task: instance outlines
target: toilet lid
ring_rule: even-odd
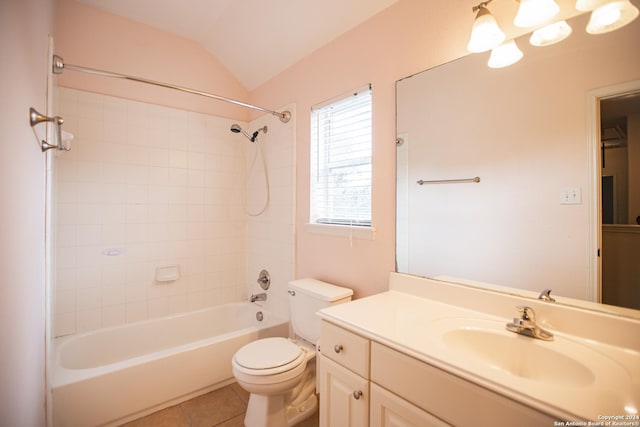
[[[237,351],[234,357],[236,363],[241,366],[250,369],[258,370],[263,369],[270,369],[289,364],[299,357],[302,352],[301,348],[287,339],[280,337],[275,337],[257,340],[246,345]]]

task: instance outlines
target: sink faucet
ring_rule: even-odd
[[[509,331],[534,338],[541,339],[547,341],[553,341],[553,334],[539,327],[536,323],[534,310],[530,307],[518,304],[517,309],[519,313],[519,317],[513,319],[513,322],[506,325],[506,329]]]
[[[250,302],[261,301],[266,301],[267,297],[267,294],[265,293],[259,293],[257,294],[252,294],[250,297]]]

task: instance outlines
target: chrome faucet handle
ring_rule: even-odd
[[[514,320],[524,321],[528,321],[534,323],[535,323],[535,311],[531,307],[523,305],[522,305],[515,306],[519,313],[519,318]]]
[[[550,295],[552,291],[553,290],[549,288],[545,288],[540,294],[538,297],[538,299],[548,302],[555,302],[556,300]]]

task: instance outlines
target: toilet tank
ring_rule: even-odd
[[[315,344],[320,337],[320,318],[315,312],[330,306],[347,302],[351,300],[353,293],[351,289],[338,286],[314,279],[299,279],[288,283],[291,322],[292,328],[295,334],[309,342]]]

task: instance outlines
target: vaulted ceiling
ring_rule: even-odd
[[[102,0],[79,0],[82,2],[154,27],[168,31],[199,42],[230,70],[248,90],[252,90],[275,76],[307,55],[388,7],[399,0],[180,0],[130,0],[124,1]]]

